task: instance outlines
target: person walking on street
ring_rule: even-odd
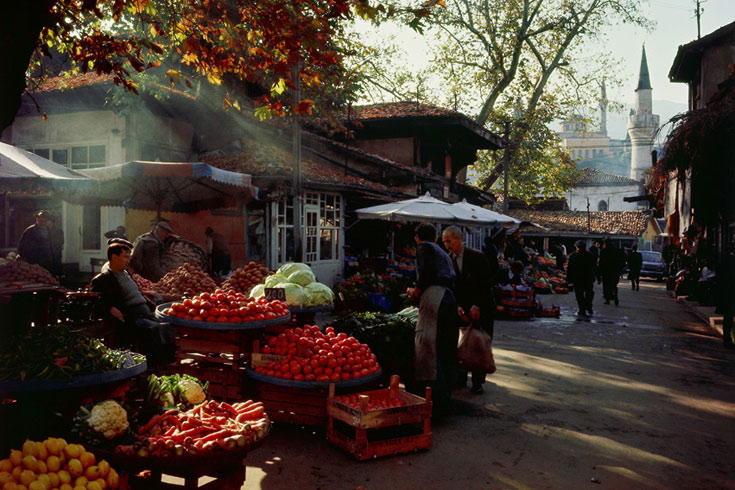
[[[642,265],[642,255],[637,249],[637,244],[633,244],[630,252],[627,257],[627,262],[629,270],[628,276],[631,281],[632,290],[637,291],[639,290],[640,276]]]
[[[35,223],[24,230],[21,236],[17,247],[20,258],[29,263],[39,265],[54,274],[57,274],[54,261],[54,253],[50,229],[52,225],[52,216],[50,212],[45,210],[41,210],[36,214]]]
[[[162,263],[166,248],[164,241],[174,231],[167,222],[162,221],[157,223],[151,231],[141,235],[135,241],[130,262],[130,269],[141,276],[153,282],[158,282],[166,273]]]
[[[210,261],[210,269],[214,275],[225,276],[231,271],[231,256],[229,251],[226,237],[222,234],[214,231],[211,227],[207,227],[205,233],[207,240],[207,250]]]
[[[574,285],[574,295],[577,299],[577,305],[579,308],[577,315],[593,314],[592,305],[592,300],[595,296],[595,272],[597,268],[594,257],[586,249],[586,245],[583,240],[578,240],[574,245],[575,250],[569,257],[569,265],[567,268],[567,280]]]
[[[602,282],[603,288],[603,296],[605,300],[605,304],[610,304],[610,301],[614,301],[615,306],[619,306],[618,287],[619,279],[625,264],[625,257],[623,252],[614,245],[611,239],[605,239],[603,243],[603,247],[600,253],[598,268],[598,283]]]
[[[731,244],[729,252],[722,262],[719,272],[716,277],[717,291],[717,312],[723,314],[723,346],[728,349],[734,349],[735,347],[733,336],[733,326],[735,314],[735,244]]]
[[[460,229],[455,226],[449,226],[443,231],[442,240],[450,255],[456,276],[455,283],[455,296],[458,310],[458,314],[461,319],[468,318],[471,322],[471,328],[482,328],[492,339],[493,333],[495,304],[492,295],[492,278],[490,266],[486,257],[481,251],[464,246]],[[483,371],[472,371],[472,385],[471,392],[477,394],[482,393],[482,387],[487,373]]]
[[[416,383],[411,389],[420,395],[427,384],[433,387],[436,395],[434,401],[434,413],[440,417],[448,412],[451,400],[450,385],[456,378],[455,372],[458,337],[459,333],[458,329],[457,306],[453,291],[455,279],[455,274],[451,258],[436,243],[437,236],[436,229],[430,224],[425,223],[416,227],[416,262],[417,284],[415,288],[408,288],[407,293],[410,298],[419,300],[419,314],[416,327],[415,342],[414,375]]]

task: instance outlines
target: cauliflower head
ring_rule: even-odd
[[[92,409],[90,415],[87,420],[87,424],[95,431],[101,434],[107,439],[111,439],[123,435],[129,427],[127,413],[121,405],[111,399],[97,404]]]
[[[196,405],[206,400],[206,396],[200,384],[193,380],[189,379],[182,379],[179,383],[182,389],[182,394],[187,403],[191,405]]]

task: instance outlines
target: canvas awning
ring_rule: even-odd
[[[92,179],[68,168],[35,154],[6,143],[0,143],[0,192],[21,192],[32,193],[36,192],[67,191],[77,192],[90,190],[94,183]]]

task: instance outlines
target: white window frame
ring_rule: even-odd
[[[65,167],[76,170],[92,168],[98,168],[107,166],[109,161],[109,145],[105,142],[85,142],[81,143],[73,143],[49,145],[39,145],[26,148],[26,150],[35,154],[39,151],[42,150],[48,151],[48,159],[54,162],[53,155],[53,151],[63,150],[67,151],[67,159],[66,163],[55,162]],[[97,146],[104,147],[105,153],[105,159],[101,162],[89,162],[89,148]],[[72,164],[72,152],[73,148],[86,148],[87,158],[87,163],[83,164]]]

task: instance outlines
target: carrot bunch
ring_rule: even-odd
[[[202,403],[185,412],[171,410],[153,417],[137,431],[137,443],[125,446],[117,446],[116,452],[142,457],[151,456],[177,456],[207,452],[220,448],[230,450],[251,444],[265,435],[269,426],[269,422],[262,403],[250,400],[232,404],[211,400]]]

